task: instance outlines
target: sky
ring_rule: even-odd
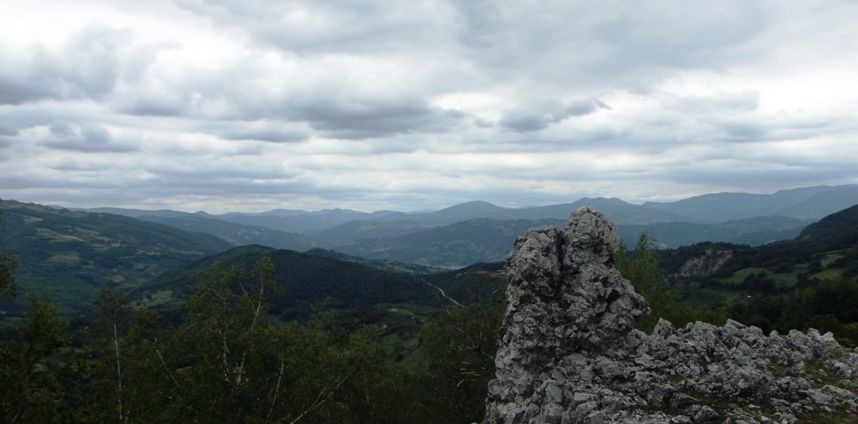
[[[793,187],[858,183],[858,2],[846,0],[636,1],[392,1],[104,0],[80,1],[0,0],[0,198],[75,207],[111,206],[212,212],[334,208],[415,210],[437,208],[468,200],[485,200],[508,207],[570,202],[585,196],[618,197],[628,201],[671,200],[717,191],[771,192]]]

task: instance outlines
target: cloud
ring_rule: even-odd
[[[759,107],[760,95],[758,91],[747,91],[749,92],[725,93],[717,93],[710,95],[685,96],[677,97],[669,96],[665,102],[666,106],[675,109],[681,110],[685,113],[706,113],[704,114],[738,112],[740,113],[751,112],[755,110]]]
[[[463,118],[463,113],[453,110],[444,110],[417,102],[401,101],[370,103],[316,99],[312,102],[298,105],[291,111],[295,118],[307,121],[313,128],[335,137],[359,139],[377,137],[389,134],[422,132],[423,133],[439,133],[448,130]]]
[[[0,136],[14,136],[18,135],[19,131],[17,127],[13,126],[10,122],[0,122]]]
[[[455,0],[453,3],[459,15],[459,36],[462,43],[467,46],[479,49],[493,48],[503,41],[499,33],[502,22],[502,18],[501,13],[496,3],[488,0]]]
[[[536,131],[544,129],[551,125],[562,121],[574,116],[581,116],[593,113],[600,108],[607,106],[602,103],[593,100],[564,103],[553,101],[544,101],[509,110],[501,118],[500,125],[513,131],[524,132]]]
[[[212,210],[283,207],[315,208],[336,207],[418,209],[478,198],[511,205],[570,201],[582,195],[644,200],[735,189],[760,191],[788,186],[854,182],[858,158],[858,53],[849,48],[858,37],[858,3],[820,0],[785,5],[767,0],[675,3],[660,0],[634,3],[610,0],[596,4],[555,0],[541,2],[438,0],[391,2],[371,0],[296,1],[166,0],[145,5],[116,0],[85,0],[72,4],[33,0],[5,8],[0,42],[0,196],[81,206],[116,203]]]
[[[121,152],[130,152],[138,149],[134,146],[126,143],[120,143],[114,142],[112,135],[103,127],[95,125],[70,125],[63,123],[54,124],[49,127],[49,134],[42,140],[40,144],[53,149],[92,153]]]
[[[198,16],[204,16],[219,26],[245,32],[257,43],[293,52],[307,54],[345,51],[371,53],[413,49],[415,39],[423,46],[430,46],[440,33],[427,27],[427,23],[445,25],[449,13],[443,2],[421,0],[404,3],[394,3],[376,0],[355,0],[324,2],[301,0],[286,2],[248,2],[237,0],[175,0],[178,6]]]
[[[214,134],[228,140],[252,140],[276,143],[284,143],[305,141],[309,135],[304,131],[287,128],[285,125],[280,125],[264,122],[263,123],[255,122],[251,123],[242,121],[228,129],[224,129]]]
[[[120,100],[117,108],[120,112],[132,115],[149,116],[169,116],[176,117],[184,115],[187,111],[187,106],[180,100],[170,95],[163,93],[142,93],[136,97],[125,98]]]
[[[93,26],[86,29],[72,37],[57,49],[51,49],[41,46],[35,46],[24,54],[15,54],[7,50],[0,50],[0,58],[5,63],[0,72],[0,104],[19,104],[49,99],[63,99],[84,98],[101,99],[112,90],[117,78],[119,63],[117,51],[125,42],[126,34],[121,31],[115,31],[102,27]]]

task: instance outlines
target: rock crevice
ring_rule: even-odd
[[[508,259],[507,310],[499,336],[499,347],[496,357],[496,378],[490,382],[485,423],[526,423],[673,422],[795,422],[809,414],[857,414],[858,353],[839,346],[831,334],[821,335],[817,331],[763,334],[762,330],[731,321],[722,327],[696,322],[679,329],[661,319],[650,336],[634,328],[635,321],[650,312],[647,303],[614,267],[614,258],[620,240],[615,226],[600,213],[587,207],[574,210],[562,232],[552,227],[535,228],[517,239]]]

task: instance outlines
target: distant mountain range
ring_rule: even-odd
[[[552,219],[535,221],[529,220],[506,220],[479,218],[390,238],[363,240],[347,246],[341,246],[339,250],[354,255],[376,260],[387,260],[447,268],[456,268],[479,262],[498,262],[505,258],[516,237],[531,228],[547,225],[558,227],[563,226],[566,220]],[[633,249],[641,233],[646,233],[659,249],[673,248],[705,241],[757,245],[796,237],[806,225],[812,222],[783,217],[757,217],[718,224],[699,224],[683,222],[661,223],[642,225],[619,225],[619,231],[625,244]]]
[[[327,245],[301,234],[286,232],[264,227],[239,224],[195,215],[160,216],[156,215],[140,215],[137,219],[160,224],[190,232],[208,234],[224,240],[235,246],[250,245],[261,245],[279,249],[287,249],[297,251],[304,251],[320,247],[326,247]]]
[[[719,223],[750,218],[776,216],[808,221],[815,220],[858,203],[858,185],[808,187],[779,191],[773,194],[725,193],[708,194],[672,202],[649,202],[639,205],[614,198],[585,198],[569,203],[534,207],[512,208],[498,206],[484,201],[470,201],[432,212],[410,213],[391,211],[362,212],[346,209],[332,209],[317,211],[289,210],[279,209],[258,213],[244,213],[236,212],[217,215],[200,212],[194,214],[169,210],[147,210],[112,208],[96,208],[89,211],[111,213],[138,218],[146,216],[175,217],[192,215],[201,218],[303,234],[332,245],[348,244],[359,239],[389,237],[477,218],[516,220],[564,219],[577,207],[589,205],[603,212],[618,224],[637,225],[672,222],[705,223]]]
[[[486,218],[478,218],[438,227],[389,239],[365,240],[352,245],[340,247],[340,250],[350,254],[376,260],[388,260],[447,268],[458,268],[481,262],[495,262],[502,261],[511,247],[516,237],[531,228],[544,225],[562,225],[564,221],[556,220],[533,221],[529,220],[502,220]]]
[[[668,203],[654,202],[646,202],[643,206],[686,217],[688,222],[702,222],[715,223],[761,216],[780,216],[806,220],[817,220],[827,215],[849,207],[858,203],[858,185],[844,185],[840,186],[821,186],[782,190],[772,194],[726,193],[708,194]]]
[[[122,215],[194,233],[208,234],[234,245],[260,245],[281,249],[304,251],[321,247],[375,260],[397,261],[431,266],[452,267],[503,259],[515,235],[533,226],[561,224],[575,208],[588,205],[600,210],[618,224],[624,241],[632,246],[640,233],[648,233],[659,248],[673,248],[705,241],[758,245],[793,238],[807,225],[822,217],[858,203],[858,185],[808,187],[779,191],[773,194],[719,193],[698,196],[673,202],[649,202],[638,205],[614,198],[586,198],[570,203],[534,207],[508,208],[481,201],[471,201],[435,211],[415,213],[380,211],[369,213],[345,209],[313,211],[277,209],[269,212],[212,214],[203,212],[191,213],[168,210],[147,210],[112,208],[99,208],[88,211]]]
[[[634,205],[615,199],[584,199],[575,203],[534,208],[503,208],[484,202],[471,202],[434,212],[408,214],[388,211],[376,213],[278,211],[262,214],[230,214],[250,222],[253,216],[287,221],[297,216],[313,216],[317,223],[303,234],[224,220],[224,215],[170,211],[148,211],[124,209],[100,209],[96,212],[65,209],[5,200],[1,201],[0,250],[14,254],[19,264],[15,274],[24,293],[50,289],[67,311],[89,310],[94,293],[108,281],[146,296],[151,304],[173,300],[193,287],[194,273],[216,261],[244,266],[268,256],[286,276],[279,277],[287,296],[277,301],[277,313],[285,317],[303,317],[311,312],[307,306],[320,298],[346,309],[379,303],[399,304],[419,297],[418,304],[435,307],[445,302],[442,290],[449,295],[484,298],[495,293],[496,285],[475,290],[473,284],[496,271],[474,271],[479,277],[460,279],[461,271],[439,272],[439,268],[458,269],[480,263],[501,263],[516,237],[534,226],[562,226],[569,211],[584,204],[596,204],[622,218],[618,226],[624,242],[632,247],[640,233],[647,233],[662,249],[704,242],[730,243],[725,245],[700,245],[666,252],[666,269],[675,271],[689,261],[711,250],[729,252],[729,257],[707,261],[736,274],[723,275],[721,284],[745,277],[743,269],[759,266],[785,267],[783,258],[793,258],[809,270],[815,257],[824,257],[822,270],[848,254],[825,253],[854,247],[858,242],[858,205],[834,213],[818,221],[785,216],[758,216],[715,223],[681,221],[659,222],[657,207]],[[773,201],[772,211],[797,211],[822,210],[808,205],[808,199],[837,199],[828,203],[832,207],[847,200],[855,186],[809,189],[802,195],[771,195],[792,198],[796,202]],[[685,214],[694,210],[688,205],[703,200],[711,208],[727,208],[709,197],[679,202]],[[331,219],[328,228],[318,229],[321,215],[373,218],[354,220]],[[725,204],[748,196],[723,196]],[[678,213],[662,212],[669,219],[680,219]],[[387,289],[404,295],[384,294]],[[10,311],[6,303],[0,309]]]
[[[653,242],[656,248],[665,249],[689,245],[705,241],[744,244],[755,246],[796,237],[805,227],[814,221],[778,216],[769,216],[765,217],[755,217],[732,220],[723,223],[709,224],[682,222],[661,223],[646,225],[619,225],[620,234],[624,242],[630,246],[634,245],[640,234],[646,233]]]

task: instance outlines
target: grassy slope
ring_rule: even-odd
[[[78,212],[4,200],[0,203],[3,219],[0,229],[0,247],[15,256],[17,261],[16,278],[23,293],[50,290],[66,311],[78,311],[88,309],[95,291],[109,281],[119,283],[120,287],[137,287],[146,284],[163,271],[230,248],[229,243],[209,235],[185,232],[161,225],[109,214]]]
[[[707,275],[701,275],[690,278],[673,278],[682,284],[687,300],[693,304],[726,309],[751,305],[757,305],[797,293],[806,293],[809,302],[813,299],[817,302],[831,302],[831,309],[824,307],[818,313],[837,313],[840,321],[844,324],[855,322],[854,311],[835,305],[836,299],[812,298],[815,291],[834,292],[846,295],[858,285],[858,206],[831,215],[808,227],[795,239],[752,248],[753,247],[709,243],[663,252],[662,263],[668,274],[676,273],[682,265],[692,258],[704,256],[706,252],[731,252],[732,256],[725,264]],[[757,315],[765,316],[774,312],[762,310]]]
[[[236,246],[257,244],[274,248],[304,251],[324,246],[319,242],[301,234],[284,232],[263,227],[245,225],[190,215],[170,217],[171,216],[144,215],[137,218],[145,221],[158,223],[185,231],[203,233],[211,235],[227,241]]]

